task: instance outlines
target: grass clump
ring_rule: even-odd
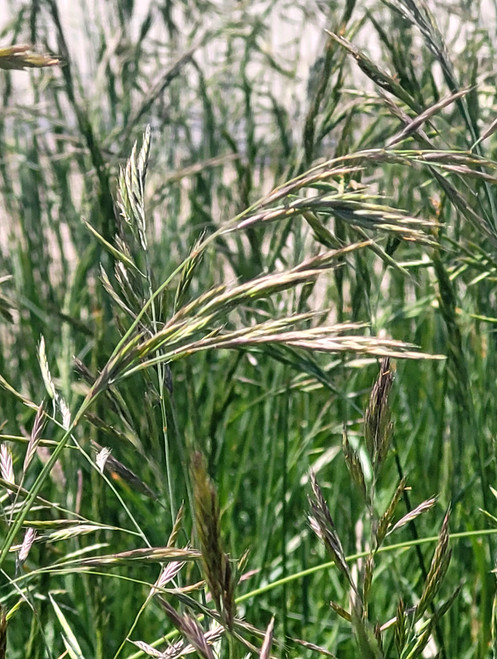
[[[317,3],[289,8],[285,3],[238,4],[227,13],[217,3],[110,3],[83,8],[79,31],[72,31],[60,6],[49,0],[25,5],[1,26],[0,205],[0,500],[0,657],[227,657],[488,657],[495,643],[494,513],[496,324],[496,226],[492,10],[476,3],[374,2]]]

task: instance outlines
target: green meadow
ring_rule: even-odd
[[[479,659],[496,656],[497,438],[497,146],[496,3],[434,0],[222,1],[74,2],[4,0],[0,31],[0,597],[0,659],[127,659],[196,656],[204,658]]]

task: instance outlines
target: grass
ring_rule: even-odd
[[[75,32],[55,1],[11,6],[11,20],[0,26],[0,144],[0,477],[0,658],[113,657],[244,657],[479,658],[495,656],[495,435],[497,234],[494,46],[495,8],[478,3],[441,3],[404,0],[287,6],[284,2],[238,3],[228,11],[219,3],[96,3],[86,8]]]

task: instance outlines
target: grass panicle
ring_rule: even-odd
[[[402,477],[382,515],[376,513],[377,506],[378,488],[381,484],[381,471],[392,445],[393,426],[389,399],[393,383],[393,366],[387,358],[380,362],[380,372],[372,388],[364,419],[364,444],[370,462],[372,473],[366,478],[357,450],[353,449],[345,431],[342,446],[345,463],[366,507],[366,522],[370,531],[370,538],[366,541],[366,533],[360,532],[361,541],[365,543],[359,570],[352,572],[324,497],[313,473],[310,478],[313,497],[309,499],[311,510],[310,523],[312,529],[324,544],[338,569],[346,578],[350,586],[350,612],[334,599],[329,603],[332,610],[352,628],[360,656],[381,659],[385,656],[386,632],[393,627],[393,642],[400,656],[416,656],[425,648],[433,633],[438,636],[441,617],[449,609],[455,598],[450,598],[437,611],[433,604],[444,580],[450,560],[448,525],[449,513],[444,519],[431,565],[427,573],[418,604],[407,610],[401,598],[397,607],[396,616],[387,622],[381,623],[371,617],[371,606],[375,598],[375,585],[374,580],[381,549],[387,536],[414,522],[424,513],[432,509],[438,500],[435,496],[427,499],[404,515],[393,525],[393,519],[407,489],[406,478]],[[426,615],[421,631],[414,624]]]

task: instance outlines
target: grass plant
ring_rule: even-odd
[[[0,458],[0,658],[42,658],[241,657],[484,658],[497,654],[495,573],[497,408],[495,403],[497,239],[494,38],[497,8],[491,3],[390,0],[294,3],[146,2],[72,3],[77,30],[57,0],[5,3],[5,18],[0,27]]]

